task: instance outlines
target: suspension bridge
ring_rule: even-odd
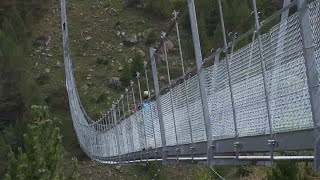
[[[87,114],[81,103],[75,81],[72,62],[72,56],[69,49],[69,41],[66,0],[61,0],[61,11],[66,83],[73,124],[81,147],[91,159],[108,164],[117,164],[146,163],[159,160],[163,165],[182,163],[205,163],[209,166],[220,165],[269,165],[275,161],[314,161],[316,171],[320,171],[320,93],[319,89],[320,37],[320,0],[309,2],[305,0],[285,0],[282,8],[266,19],[260,20],[256,2],[252,0],[253,14],[255,27],[238,37],[235,32],[229,43],[224,24],[223,8],[220,0],[218,2],[224,46],[204,58],[201,51],[194,0],[188,0],[188,5],[196,67],[186,72],[179,30],[179,13],[175,11],[170,34],[176,33],[179,50],[182,77],[173,81],[170,76],[170,67],[168,63],[170,56],[165,43],[170,33],[162,33],[161,42],[157,48],[150,47],[150,56],[144,67],[144,72],[140,72],[123,94],[99,120],[92,120]],[[159,59],[159,49],[163,49],[166,72],[169,85],[161,87],[158,77]],[[239,47],[239,42],[249,37],[252,43]],[[148,99],[143,98],[142,79],[146,82],[143,89],[147,89]],[[270,29],[262,30],[275,21],[278,21]],[[288,13],[290,9],[295,9],[293,13]],[[291,155],[282,155],[289,151]],[[205,64],[211,61],[211,65]]]

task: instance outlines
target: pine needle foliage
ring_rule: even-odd
[[[64,151],[62,143],[61,127],[61,123],[59,121],[48,119],[48,107],[44,106],[32,106],[32,114],[34,118],[32,122],[28,125],[26,134],[22,137],[24,137],[23,147],[18,148],[18,152],[16,155],[11,149],[8,155],[9,162],[8,169],[7,180],[20,179],[24,180],[25,179],[53,179],[78,179],[78,164],[76,159],[72,159],[72,171],[68,178],[63,174],[63,165]]]

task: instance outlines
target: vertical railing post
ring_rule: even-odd
[[[130,86],[132,98],[134,109],[132,112],[133,115],[132,116],[134,115],[135,117],[135,121],[133,121],[133,123],[137,123],[137,116],[136,109],[137,109],[135,97],[134,89],[133,85],[134,87],[134,82],[132,81],[130,81]],[[140,137],[140,133],[139,128],[137,125],[138,131],[138,138],[140,146],[141,149]],[[136,155],[136,152],[134,152],[134,159]],[[142,158],[140,158],[140,161],[142,161]],[[134,127],[134,126],[135,125],[131,126]]]
[[[311,22],[310,18],[310,14],[307,2],[307,0],[298,0],[297,3],[298,12],[300,23],[300,30],[302,39],[303,49],[303,54],[305,62],[307,77],[308,88],[310,96],[312,116],[314,124],[314,135],[315,139],[314,146],[314,168],[318,173],[320,170],[320,100],[319,77],[319,72],[317,71],[317,67],[315,55],[315,45],[314,40],[312,36]]]
[[[262,72],[262,76],[264,84],[264,92],[266,104],[267,112],[267,117],[269,128],[270,134],[270,138],[268,141],[268,143],[270,146],[271,162],[273,162],[273,157],[274,149],[277,143],[274,136],[273,132],[273,128],[271,119],[271,115],[269,98],[268,87],[266,67],[264,57],[263,50],[263,46],[261,37],[260,32],[260,28],[259,15],[257,9],[256,0],[252,0],[253,4],[254,11],[254,15],[256,31],[258,40],[260,57],[260,61]]]
[[[117,125],[117,115],[116,108],[116,104],[112,104],[112,110],[114,122],[114,126],[116,135],[117,147],[118,151],[118,155],[119,165],[121,165],[121,159],[120,146],[119,137]]]
[[[169,89],[170,97],[171,109],[173,121],[175,135],[176,145],[175,154],[176,152],[176,160],[178,164],[179,162],[179,153],[180,149],[179,146],[179,142],[177,130],[176,119],[175,112],[175,108],[173,99],[174,97],[174,93],[172,89],[172,83],[170,73],[170,69],[168,59],[168,55],[166,43],[166,33],[164,32],[161,33],[161,38],[163,42],[164,48],[164,57],[166,65],[167,75],[169,85]]]
[[[148,97],[149,109],[152,122],[152,130],[154,142],[155,148],[155,159],[157,162],[157,145],[155,133],[154,119],[153,116],[152,103],[150,101],[151,94],[150,91],[149,82],[148,75],[147,66],[147,62],[144,62],[144,66],[145,76],[147,89],[148,93]]]
[[[124,103],[124,99],[126,95],[127,94],[121,96],[122,111],[123,113],[123,117],[125,120],[124,119],[125,123],[125,126],[124,124],[125,128],[126,137],[127,149],[127,157],[129,153],[129,139],[128,135],[127,128],[128,119],[126,119],[126,115]],[[128,161],[127,163],[129,163],[129,158]]]
[[[231,80],[231,76],[229,62],[230,64],[229,60],[228,47],[226,33],[224,21],[223,11],[222,7],[221,0],[218,0],[219,9],[221,25],[222,29],[224,45],[226,54],[226,62],[228,78],[228,82],[230,94],[231,100],[231,104],[233,116],[234,125],[235,133],[235,139],[234,146],[236,150],[236,156],[238,159],[239,155],[239,151],[240,145],[238,132],[236,114],[236,110],[234,104],[234,98],[232,85]]]
[[[117,105],[119,116],[118,120],[119,118],[119,141],[120,143],[120,139],[121,137],[121,142],[123,142],[120,144],[120,150],[123,149],[122,150],[124,154],[124,141],[123,134],[121,126],[122,117],[121,114],[120,102],[123,97],[123,96],[122,94],[120,98],[117,102]],[[122,155],[120,155],[122,160],[123,159],[125,158],[122,158]],[[121,144],[122,144],[122,148],[121,147]]]
[[[107,148],[108,146],[107,151],[107,156],[108,156],[107,160],[110,164],[110,151],[111,153],[110,148],[110,138],[111,137],[107,136],[107,141],[108,145]],[[109,128],[110,126],[110,111],[108,111],[107,114],[107,124],[106,122],[107,126],[107,131],[106,129],[107,133],[111,130]]]
[[[154,83],[155,92],[157,105],[159,122],[160,128],[161,137],[162,145],[162,164],[165,165],[167,164],[167,155],[166,142],[165,129],[164,124],[162,111],[161,98],[160,93],[158,76],[156,62],[156,52],[154,48],[150,48],[150,56],[151,60],[152,72]]]
[[[132,155],[133,153],[133,160],[135,164],[135,157],[134,148],[135,150],[134,146],[133,133],[133,128],[131,116],[131,111],[129,99],[129,90],[127,87],[125,90],[127,95],[126,98],[127,102],[128,114],[128,118],[130,118],[129,121],[130,125],[129,123],[129,128],[131,135],[130,137],[132,145],[131,143],[131,147],[132,151],[130,154]]]
[[[194,159],[194,154],[195,148],[193,140],[193,132],[191,122],[190,112],[189,105],[188,90],[187,79],[185,69],[183,54],[181,42],[179,27],[178,16],[179,16],[179,12],[175,11],[173,13],[173,19],[175,22],[177,37],[179,49],[180,58],[182,71],[184,87],[184,93],[186,101],[187,116],[188,120],[189,134],[190,132],[191,145],[190,150],[191,152],[192,164]]]
[[[144,136],[145,146],[143,149],[142,147],[141,156],[143,156],[143,151],[146,151],[147,157],[147,164],[149,159],[148,153],[149,154],[147,143],[147,138],[145,122],[145,118],[144,109],[143,104],[144,106],[142,95],[140,79],[140,73],[138,72],[137,71],[136,75],[138,87],[140,103],[140,105],[142,116],[143,130]]]
[[[203,60],[201,50],[200,40],[199,35],[197,22],[195,4],[194,5],[194,0],[188,0],[189,13],[192,32],[193,41],[195,54],[197,67],[199,85],[200,89],[200,92],[202,103],[204,118],[207,140],[207,165],[211,167],[213,158],[212,139],[212,135],[211,120],[210,120],[208,104],[206,92],[205,87],[205,82],[203,66]]]

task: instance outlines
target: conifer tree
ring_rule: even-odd
[[[16,156],[11,149],[8,155],[9,162],[8,169],[8,173],[7,180],[16,179],[64,179],[65,177],[63,173],[62,162],[63,162],[64,152],[62,142],[62,137],[60,128],[61,124],[55,120],[48,119],[48,108],[44,106],[32,106],[32,113],[34,117],[32,123],[28,125],[27,131],[24,137],[23,148],[19,148]],[[71,174],[68,179],[77,179],[78,175],[77,170],[77,163],[76,159],[73,159],[73,169]]]

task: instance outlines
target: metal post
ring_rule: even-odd
[[[182,73],[184,80],[184,90],[186,102],[187,113],[188,121],[189,130],[191,142],[191,147],[190,149],[192,158],[192,162],[193,164],[194,153],[195,149],[193,139],[193,135],[191,121],[190,116],[189,103],[189,99],[187,94],[188,90],[185,70],[184,63],[184,61],[182,49],[180,36],[179,27],[178,18],[179,12],[175,11],[174,10],[173,16],[174,14],[174,18],[173,18],[175,22],[177,36],[179,48],[180,56],[181,65],[182,69]]]
[[[314,134],[315,138],[314,149],[314,169],[318,172],[320,172],[320,99],[319,78],[319,73],[317,69],[315,54],[315,44],[312,35],[311,23],[309,14],[310,14],[308,7],[307,0],[298,0],[297,5],[300,23],[300,30],[302,39],[303,49],[303,53],[305,61],[306,70],[307,76],[308,88],[310,96],[312,116],[314,123]]]
[[[145,121],[145,117],[143,107],[143,102],[141,89],[140,78],[140,74],[139,72],[135,73],[137,74],[136,79],[137,77],[138,87],[139,93],[140,103],[142,115],[143,125],[144,136],[145,144],[145,149],[147,152],[147,164],[148,162],[148,155],[149,151],[148,153],[147,140],[146,134]],[[141,153],[143,154],[143,148]]]
[[[121,113],[120,102],[123,97],[123,96],[122,94],[120,98],[117,102],[117,104],[119,115],[119,119],[118,117],[119,121],[119,134],[120,132],[119,137],[119,139],[121,134],[122,147],[123,151],[124,151],[124,141],[122,129],[120,125],[122,120],[123,120],[121,116]],[[122,158],[122,155],[121,156]]]
[[[202,68],[203,60],[201,50],[200,40],[198,30],[197,20],[196,15],[196,11],[195,7],[194,0],[188,0],[189,13],[192,31],[193,41],[195,54],[197,65],[198,78],[202,103],[204,118],[207,140],[207,165],[210,166],[212,165],[213,156],[212,141],[212,133],[211,122],[210,118],[209,113],[207,98],[205,87],[204,75],[203,66]]]
[[[126,88],[125,90],[127,95],[127,102],[128,112],[128,116],[130,119],[129,123],[130,121],[130,127],[131,135],[130,139],[132,139],[132,145],[131,147],[133,152],[134,150],[134,145],[133,136],[133,132],[132,128],[133,129],[130,116],[131,115],[130,110],[131,112],[129,101],[129,89]],[[134,160],[135,163],[135,154],[133,158]]]
[[[116,138],[118,151],[119,165],[121,165],[121,158],[120,149],[119,136],[117,128],[117,117],[116,108],[116,104],[113,103],[112,106],[112,110],[114,122],[114,124],[115,128],[114,126],[116,133]]]
[[[117,102],[118,113],[119,115],[118,114],[119,118],[118,117],[119,121],[120,122],[122,118],[121,116],[120,103],[120,98]]]
[[[271,162],[273,162],[273,152],[276,145],[276,141],[273,133],[273,129],[272,125],[270,108],[269,99],[268,87],[266,75],[266,68],[263,53],[263,47],[260,32],[260,26],[259,17],[257,9],[256,0],[252,0],[253,4],[254,12],[255,23],[257,36],[259,45],[260,59],[261,66],[263,79],[264,85],[264,89],[265,97],[267,112],[267,117],[269,125],[270,134],[270,138],[268,141],[269,146],[270,144]]]
[[[285,10],[287,11],[282,12],[281,19],[282,22],[284,20],[288,17],[289,13],[289,9]],[[287,6],[291,3],[291,0],[283,0],[283,8]]]
[[[121,102],[122,106],[123,118],[127,117],[126,116],[124,104],[124,99],[125,95],[121,95]]]
[[[133,88],[134,82],[132,81],[130,81],[130,85],[131,89],[132,97],[134,108],[133,113],[135,117],[135,118],[137,122],[137,116],[135,111],[137,110],[136,102],[135,97],[134,90],[134,86]],[[138,132],[140,147],[141,145],[140,140],[140,136],[139,127],[138,128]],[[139,158],[141,158],[140,160],[142,163],[142,157]],[[135,156],[135,151],[134,153],[134,158]]]
[[[156,63],[155,50],[154,48],[150,48],[150,54],[152,70],[153,77],[154,83],[155,92],[157,104],[158,114],[160,129],[162,145],[162,164],[165,165],[167,164],[167,156],[166,141],[165,130],[163,118],[162,109],[160,92],[159,87],[159,83],[157,69]]]
[[[179,161],[179,150],[180,152],[179,145],[178,136],[175,117],[175,109],[173,99],[173,93],[171,85],[172,85],[170,73],[170,71],[168,59],[167,48],[165,43],[166,33],[162,31],[161,38],[163,41],[164,46],[165,60],[167,72],[167,74],[169,85],[170,98],[171,108],[173,120],[174,129],[176,142],[176,148],[175,150],[177,158],[177,164]]]
[[[216,86],[218,77],[217,75],[218,75],[219,62],[221,53],[221,49],[220,48],[216,50],[216,53],[214,57],[214,69],[213,73],[214,72],[212,76],[216,78],[214,80],[213,84],[214,82],[214,87],[218,87]],[[215,151],[216,144],[215,143],[215,139],[213,138],[213,162],[215,161],[214,155]],[[213,90],[216,91],[216,90],[217,89]]]
[[[107,115],[106,118],[106,133],[108,133],[109,129],[109,122],[110,116],[110,112],[109,111],[105,114]],[[110,156],[110,146],[109,137],[107,137],[107,142],[105,143],[108,143],[107,146],[108,147],[106,151],[107,151],[107,156],[108,156]],[[110,161],[109,157],[107,159],[107,161]]]
[[[147,72],[148,74],[147,67],[147,62],[144,62],[144,66],[145,74],[146,82],[148,94],[148,100],[150,104],[150,114],[152,122],[152,130],[154,139],[155,149],[157,149],[156,137],[155,136],[154,121],[152,109],[152,106],[150,102],[151,93],[150,92],[149,81],[148,76]],[[157,155],[156,155],[155,159],[157,160]],[[155,150],[155,154],[157,154],[157,150],[156,152]]]
[[[228,75],[228,83],[230,92],[231,100],[231,104],[232,108],[234,125],[235,133],[235,139],[234,146],[236,149],[236,156],[238,159],[239,155],[239,151],[240,145],[238,131],[237,127],[236,112],[234,104],[234,98],[232,85],[231,80],[230,66],[229,63],[228,46],[227,42],[226,33],[224,22],[223,10],[222,7],[221,0],[218,0],[219,9],[221,24],[223,36],[224,43],[226,54],[226,63]]]
[[[127,95],[125,94],[126,95],[121,95],[121,101],[122,107],[123,117],[126,122],[127,120],[126,124],[127,122],[128,124],[128,119],[126,119],[126,116],[124,104],[124,97]],[[126,139],[128,151],[129,154],[129,140],[127,139],[129,139],[127,135],[128,135],[127,130],[127,129],[126,125],[127,126],[125,123],[125,132],[127,133],[126,135]],[[129,162],[129,159],[128,160]]]

